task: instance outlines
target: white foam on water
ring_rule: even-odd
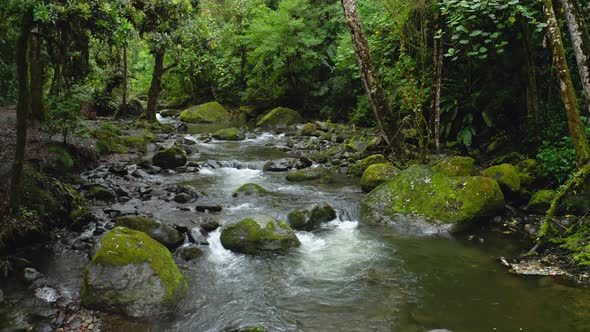
[[[261,210],[262,208],[251,203],[244,203],[234,206],[230,206],[225,209],[231,211],[250,210]]]
[[[226,249],[222,246],[220,238],[221,232],[221,228],[218,229],[210,233],[208,238],[210,255],[209,254],[208,258],[211,262],[222,265],[231,265],[236,264],[240,261],[240,256]]]
[[[203,168],[199,170],[199,174],[202,175],[208,175],[206,176],[216,175],[216,172],[212,169],[207,168]]]

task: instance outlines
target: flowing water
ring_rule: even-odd
[[[408,234],[387,226],[368,226],[359,224],[358,205],[364,194],[359,190],[358,179],[342,177],[330,184],[288,183],[284,173],[262,172],[263,162],[290,155],[275,147],[285,145],[287,138],[281,135],[257,134],[242,142],[222,142],[198,143],[199,153],[190,157],[201,162],[213,158],[221,168],[204,168],[198,173],[173,174],[152,176],[151,181],[172,184],[189,183],[208,195],[196,201],[222,204],[225,208],[218,216],[223,224],[235,222],[250,215],[265,214],[284,220],[290,210],[328,202],[338,210],[338,219],[313,232],[297,232],[302,246],[280,255],[248,256],[226,251],[219,241],[219,229],[209,235],[210,244],[202,258],[181,266],[190,286],[189,294],[176,315],[169,320],[146,324],[116,321],[108,325],[114,331],[221,331],[253,325],[262,326],[271,331],[428,331],[436,329],[458,331],[590,331],[590,291],[562,285],[548,278],[525,278],[509,274],[498,262],[498,257],[518,254],[522,248],[502,234],[477,229],[471,241],[466,234],[454,237],[447,234],[432,233]],[[189,222],[198,215],[195,211],[182,211],[175,202],[133,200],[116,208],[130,207],[151,212],[157,219]],[[231,193],[244,183],[257,183],[273,193],[269,196],[258,198],[232,198]]]

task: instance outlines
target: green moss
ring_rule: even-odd
[[[382,154],[376,154],[368,157],[362,160],[361,163],[362,169],[365,170],[370,166],[376,164],[385,164],[388,162]]]
[[[521,186],[520,181],[519,173],[517,168],[510,164],[500,164],[502,165],[493,166],[483,171],[482,174],[483,176],[492,178],[498,182],[504,191],[509,192],[518,192]]]
[[[101,185],[93,185],[89,187],[88,186],[86,193],[86,197],[90,199],[94,199],[102,201],[111,201],[115,200],[116,196],[116,194],[110,189]]]
[[[531,211],[543,214],[546,213],[550,206],[550,205],[556,194],[555,190],[541,190],[536,192],[531,199],[528,204],[529,208]]]
[[[182,110],[172,109],[166,109],[168,110],[164,110],[160,111],[160,115],[165,118],[168,117],[176,117],[180,115],[181,111]]]
[[[324,152],[316,152],[309,155],[309,159],[310,159],[315,162],[322,164],[324,164],[328,162],[329,161],[329,157],[328,153]]]
[[[225,128],[227,129],[222,129],[215,132],[213,135],[214,138],[219,140],[236,141],[240,141],[245,139],[246,137],[245,133],[240,130],[241,129],[235,128]]]
[[[117,266],[148,263],[154,272],[161,280],[163,286],[166,291],[165,301],[169,303],[175,303],[179,297],[183,297],[187,293],[188,286],[184,276],[178,269],[169,250],[146,234],[141,232],[122,227],[117,227],[107,233],[100,243],[100,248],[86,269],[86,271],[93,265],[98,264],[108,266],[108,265]],[[83,287],[82,294],[83,302],[88,303],[92,303],[91,295],[87,291],[87,282],[84,280],[85,287]]]
[[[376,164],[370,165],[364,173],[361,179],[361,187],[364,192],[369,192],[381,184],[391,180],[400,172],[397,168],[390,164]]]
[[[287,219],[288,219],[288,223],[293,229],[298,230],[305,230],[307,227],[308,216],[309,212],[306,210],[301,209],[303,210],[294,210],[289,212]]]
[[[328,168],[320,167],[315,168],[310,168],[298,170],[289,171],[285,179],[290,182],[299,182],[315,180],[322,179],[330,176],[332,174]]]
[[[138,216],[122,216],[116,218],[116,225],[119,226],[129,228],[134,230],[141,231],[148,234],[155,229],[157,229],[161,224],[152,219],[146,217]]]
[[[185,165],[187,161],[187,155],[183,148],[177,146],[173,146],[170,148],[159,151],[153,156],[152,161],[153,165],[166,169],[173,169],[177,167]]]
[[[368,194],[361,204],[361,217],[364,222],[379,222],[388,221],[384,218],[394,219],[397,213],[423,216],[446,223],[460,224],[491,216],[504,209],[504,197],[497,182],[491,178],[483,177],[448,177],[423,166],[413,166],[401,172],[392,180],[381,185]]]
[[[262,117],[257,123],[257,127],[263,127],[267,128],[279,126],[287,126],[296,124],[302,122],[302,117],[298,112],[291,109],[282,107],[279,107],[272,110],[267,114]]]
[[[317,129],[315,123],[307,123],[302,127],[301,131],[301,135],[304,136],[311,136],[315,135]]]
[[[292,229],[286,223],[277,221],[269,217],[263,216],[258,216],[253,218],[248,218],[226,227],[222,230],[220,239],[224,248],[234,251],[247,254],[255,254],[267,251],[282,251],[292,247],[300,246],[300,243]]]
[[[127,136],[125,137],[121,137],[121,140],[125,147],[144,153],[147,152],[147,147],[149,142],[149,138],[144,137],[140,136]]]
[[[72,174],[75,163],[74,159],[66,148],[62,146],[58,145],[50,145],[47,149],[49,154],[48,163],[49,168],[51,168],[52,174],[61,175],[68,175]]]
[[[217,102],[212,102],[192,107],[187,109],[180,114],[180,120],[184,122],[191,123],[214,123],[227,121],[229,118],[229,114],[223,106]]]
[[[359,177],[363,175],[364,174],[362,166],[360,163],[356,163],[351,165],[350,165],[348,169],[347,174]]]
[[[314,206],[311,210],[308,223],[310,227],[318,227],[321,223],[325,223],[333,220],[337,218],[336,212],[333,207],[327,204],[322,205],[324,206],[318,205]]]
[[[253,183],[249,183],[241,186],[237,189],[234,192],[232,196],[235,197],[241,196],[262,195],[269,193],[268,191],[259,185]]]
[[[472,157],[468,157],[453,156],[444,159],[436,164],[433,168],[433,170],[442,174],[449,176],[468,176],[474,174],[474,167],[475,161]]]

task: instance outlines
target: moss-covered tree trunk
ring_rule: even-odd
[[[585,166],[590,160],[590,150],[584,130],[584,125],[581,119],[575,91],[565,53],[561,32],[556,17],[552,2],[551,0],[543,0],[545,14],[548,26],[548,33],[551,42],[553,54],[553,61],[556,67],[557,75],[559,81],[560,93],[566,110],[568,126],[575,148],[578,168]]]
[[[341,4],[343,8],[350,35],[352,39],[356,57],[364,87],[373,109],[374,116],[382,135],[390,146],[395,150],[399,142],[395,138],[397,132],[392,123],[388,123],[384,120],[391,112],[383,89],[372,62],[369,46],[356,7],[356,0],[341,0]]]
[[[30,78],[31,109],[32,120],[42,122],[46,119],[46,114],[43,99],[43,90],[44,84],[43,69],[43,65],[41,61],[41,43],[40,34],[36,28],[31,34],[29,54]]]
[[[154,52],[155,59],[154,66],[153,74],[150,89],[148,95],[148,100],[147,107],[145,113],[145,119],[151,122],[156,122],[157,105],[159,96],[161,91],[161,82],[162,76],[165,71],[163,64],[164,60],[164,51],[159,50]]]
[[[17,131],[15,156],[12,168],[11,177],[11,183],[9,195],[9,206],[11,211],[14,212],[18,209],[21,203],[21,199],[23,176],[23,170],[27,137],[27,119],[29,112],[31,102],[30,98],[29,75],[28,56],[31,27],[33,18],[31,10],[23,15],[21,26],[21,31],[16,43],[15,62],[17,66],[18,92],[17,115]]]
[[[573,47],[579,73],[585,93],[587,113],[590,115],[590,34],[584,18],[581,14],[581,7],[578,0],[561,0],[564,10],[568,28]]]

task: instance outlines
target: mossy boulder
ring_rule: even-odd
[[[312,136],[316,134],[317,128],[315,123],[307,123],[305,124],[304,124],[301,130],[301,135],[304,136]]]
[[[234,141],[239,141],[243,140],[247,137],[246,136],[244,132],[237,128],[225,128],[227,129],[222,129],[216,132],[212,135],[215,139],[219,140]]]
[[[111,189],[107,187],[101,185],[95,184],[97,185],[92,185],[86,188],[86,192],[85,197],[89,199],[94,199],[100,201],[111,202],[115,200],[117,196],[115,192]]]
[[[505,194],[515,193],[519,191],[521,186],[518,168],[510,164],[500,164],[502,165],[493,166],[481,172],[484,177],[489,177],[497,181],[500,185]]]
[[[379,164],[374,164],[369,166],[363,174],[361,181],[361,187],[364,192],[369,192],[375,188],[383,183],[391,180],[400,172],[397,168],[390,164],[381,163]]]
[[[308,227],[309,213],[310,212],[304,209],[299,209],[301,210],[296,210],[290,211],[287,217],[288,225],[289,223],[290,227],[296,230],[306,230]]]
[[[376,164],[386,164],[387,160],[385,159],[384,155],[380,154],[376,154],[365,158],[361,162],[362,169],[365,170],[370,166]]]
[[[73,172],[75,164],[75,160],[66,147],[61,145],[51,145],[47,147],[48,154],[44,168],[44,171],[48,174],[59,176],[64,176],[71,175]]]
[[[315,152],[309,155],[309,159],[315,162],[320,164],[324,164],[328,162],[330,158],[327,152]]]
[[[191,261],[200,258],[203,254],[203,250],[196,245],[194,244],[187,244],[180,247],[176,250],[175,255],[176,255],[185,261]]]
[[[449,176],[469,176],[474,174],[475,169],[474,165],[476,160],[470,157],[453,156],[445,158],[433,166],[433,170],[439,173]]]
[[[397,214],[425,217],[429,219],[452,225],[451,230],[459,231],[473,222],[486,217],[490,217],[497,213],[502,212],[504,207],[504,197],[497,181],[488,177],[449,177],[436,172],[425,166],[413,166],[401,172],[392,180],[381,185],[368,194],[361,204],[361,220],[366,223],[380,223],[395,222]]]
[[[297,124],[302,122],[303,120],[300,114],[296,111],[288,108],[283,107],[279,107],[272,110],[261,118],[257,123],[256,126],[265,128],[280,127],[285,127]]]
[[[153,165],[160,167],[164,169],[174,169],[177,167],[184,166],[187,161],[187,155],[184,149],[178,146],[173,146],[173,147],[159,151],[153,156],[152,161]]]
[[[549,208],[552,202],[556,195],[556,192],[553,190],[549,190],[541,190],[535,193],[530,200],[528,204],[529,210],[533,212],[541,214],[545,214]]]
[[[217,102],[210,102],[202,105],[194,106],[183,111],[180,115],[180,120],[184,122],[191,123],[217,123],[226,121],[231,117],[227,111],[222,105]]]
[[[317,227],[322,223],[331,222],[329,221],[335,220],[337,216],[336,212],[332,206],[328,204],[324,204],[322,205],[316,205],[312,208],[310,212],[308,224],[313,228]]]
[[[256,216],[254,217],[245,219],[237,223],[224,227],[221,232],[221,242],[224,248],[236,252],[248,254],[258,254],[268,252],[281,252],[293,247],[297,247],[301,244],[294,232],[288,224],[276,220],[267,216]]]
[[[116,219],[115,225],[143,232],[147,234],[155,240],[168,247],[169,248],[175,248],[182,244],[184,240],[184,236],[177,230],[171,226],[149,218],[140,216],[121,216]]]
[[[173,311],[186,294],[188,286],[184,276],[177,267],[168,249],[144,233],[126,228],[116,227],[105,235],[100,242],[100,247],[84,271],[83,284],[81,293],[82,303],[86,307],[114,313],[121,313],[131,317],[140,318],[153,318]]]
[[[168,109],[160,111],[160,116],[164,118],[171,117],[175,117],[179,116],[182,111],[177,109]]]
[[[290,182],[301,182],[306,181],[319,180],[324,179],[332,175],[331,171],[327,168],[323,167],[318,167],[314,168],[309,168],[289,171],[286,176],[286,180]]]
[[[247,196],[261,196],[269,193],[268,192],[268,191],[259,185],[253,183],[249,183],[241,186],[237,189],[234,192],[232,196],[234,197]]]

